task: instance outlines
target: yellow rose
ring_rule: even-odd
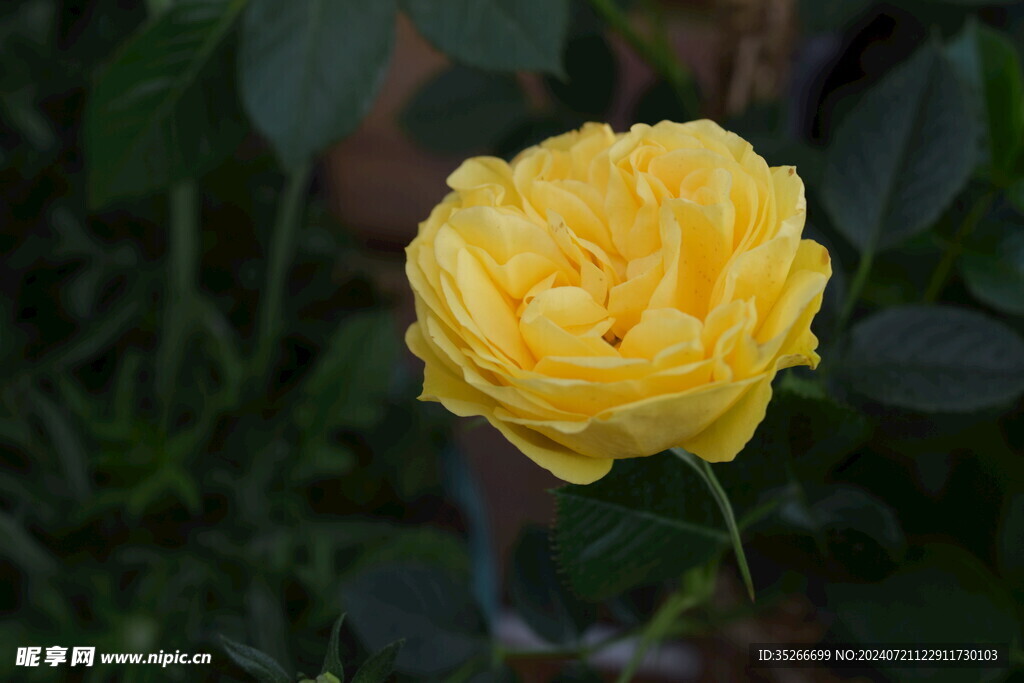
[[[817,340],[809,328],[831,273],[829,253],[819,244],[801,238],[806,211],[803,183],[792,167],[770,168],[745,140],[708,120],[635,126],[628,133],[616,134],[606,125],[590,124],[522,151],[511,163],[487,156],[467,160],[447,180],[453,191],[435,208],[407,249],[407,274],[414,294],[418,321],[406,332],[407,345],[426,364],[422,399],[438,401],[458,416],[483,416],[523,453],[565,481],[588,484],[609,472],[613,459],[653,455],[670,447],[682,447],[713,463],[734,459],[763,419],[778,369],[818,363]]]

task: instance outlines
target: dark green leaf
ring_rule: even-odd
[[[822,2],[818,0],[799,0],[799,13],[803,28],[812,33],[817,32],[834,31],[844,29],[869,8],[875,0],[844,0],[840,2]]]
[[[144,193],[205,172],[235,148],[245,131],[240,126],[232,73],[225,68],[231,59],[221,46],[247,0],[180,0],[135,35],[99,76],[86,108],[84,133],[90,185],[90,203],[97,206],[117,197]]]
[[[408,104],[402,115],[402,123],[419,145],[431,150],[444,153],[466,153],[491,150],[498,141],[526,117],[528,110],[523,92],[513,76],[504,74],[485,73],[465,66],[457,65],[442,73],[423,87]]]
[[[396,667],[406,673],[423,675],[438,674],[451,669],[485,652],[487,644],[483,623],[473,601],[467,582],[435,568],[413,564],[395,564],[368,570],[348,582],[343,589],[343,599],[354,630],[368,648],[377,649],[404,636],[406,644],[396,659]]]
[[[402,5],[423,35],[445,53],[469,65],[491,70],[534,70],[558,73],[561,68],[561,57],[568,27],[569,7],[567,0],[445,0],[403,0]]]
[[[0,546],[2,555],[9,561],[31,575],[43,577],[50,575],[58,566],[48,550],[37,541],[19,522],[4,511],[0,511]]]
[[[775,390],[764,419],[747,445],[733,462],[714,464],[714,471],[728,493],[740,519],[748,523],[755,522],[772,502],[789,498],[794,478],[800,485],[817,485],[823,482],[830,471],[870,435],[870,426],[860,413],[825,396],[816,385],[804,386],[788,375]]]
[[[384,401],[389,391],[389,379],[394,369],[398,351],[398,336],[391,313],[385,310],[355,313],[342,323],[321,355],[319,364],[314,368],[302,388],[302,396],[296,408],[296,418],[301,427],[312,437],[319,437],[335,429],[347,428],[364,429],[373,425],[382,415]]]
[[[998,538],[998,553],[999,567],[1002,575],[1011,582],[1017,592],[1024,595],[1024,497],[1019,494],[1010,494],[1007,498],[1002,516],[1001,526]]]
[[[562,116],[555,115],[530,116],[501,139],[496,146],[496,154],[505,159],[510,160],[527,148],[537,145],[551,137],[559,135],[582,124],[582,121],[575,120],[571,121]]]
[[[288,635],[288,617],[285,611],[284,601],[267,583],[265,579],[257,573],[253,578],[246,593],[246,609],[249,619],[249,631],[254,647],[275,661],[288,663],[287,639]]]
[[[998,32],[972,20],[948,46],[947,52],[973,97],[976,109],[985,125],[980,127],[983,146],[980,161],[1002,177],[1011,172],[1021,146],[1021,137],[1024,127],[1024,78],[1021,71],[1020,58],[1013,44]]]
[[[585,598],[597,600],[612,596],[634,586],[680,576],[686,571],[707,562],[729,544],[718,506],[697,475],[671,455],[660,454],[652,457],[618,461],[607,476],[589,486],[567,485],[554,491],[558,513],[554,536],[558,561],[575,591]]]
[[[975,157],[975,121],[968,106],[968,99],[952,66],[937,47],[928,44],[908,61],[888,74],[880,84],[870,91],[836,130],[827,161],[822,186],[822,199],[836,227],[862,253],[892,246],[927,229],[963,188],[973,168]]]
[[[976,312],[948,307],[905,306],[887,309],[859,323],[853,330],[844,370],[850,383],[857,391],[881,403],[922,411],[968,412],[1012,401],[1024,390],[1024,343],[1017,334],[1003,324]]]
[[[252,0],[244,16],[239,68],[242,97],[247,112],[260,131],[269,138],[278,156],[286,167],[298,167],[331,143],[349,134],[367,113],[383,80],[394,40],[395,0],[360,2],[329,0],[306,0],[298,2],[281,2],[277,0]]]
[[[28,401],[37,415],[62,467],[69,488],[76,500],[84,500],[92,490],[89,465],[80,435],[62,407],[57,405],[38,389],[33,388],[29,390]]]
[[[329,673],[335,676],[343,683],[345,679],[344,676],[344,669],[340,655],[340,632],[346,614],[342,614],[333,624],[327,651],[322,668],[322,673]]]
[[[812,496],[808,506],[799,512],[791,506],[787,510],[794,524],[816,534],[825,533],[840,537],[848,537],[852,531],[858,534],[858,543],[869,542],[875,544],[894,560],[899,561],[906,549],[906,537],[895,513],[888,505],[869,493],[858,488],[840,485],[819,489],[819,495]]]
[[[561,582],[553,557],[547,531],[543,528],[527,527],[523,531],[512,551],[512,563],[509,578],[509,595],[512,606],[536,634],[553,643],[575,642],[593,618],[592,608],[566,591]]]
[[[386,646],[366,660],[354,677],[352,683],[384,683],[391,674],[394,668],[396,660],[404,645],[405,640],[399,640]]]
[[[1001,311],[1017,315],[1024,315],[1024,229],[1013,230],[1008,226],[1001,226],[1000,234],[995,244],[984,252],[969,251],[964,254],[961,261],[961,268],[966,285],[973,295],[979,300]]]
[[[922,560],[875,584],[832,584],[827,587],[828,604],[840,622],[844,637],[863,643],[1009,643],[1020,639],[1020,625],[1014,613],[1013,602],[998,583],[977,560],[962,550],[951,547],[932,547]],[[964,681],[964,671],[937,668],[921,669],[900,668],[899,680]],[[971,680],[989,680],[1005,675],[997,669],[971,669]]]
[[[582,662],[577,662],[569,665],[561,670],[551,683],[601,683],[604,679],[594,670]]]
[[[550,76],[546,78],[548,86],[555,97],[576,113],[603,120],[611,103],[617,84],[617,62],[605,37],[599,33],[589,33],[572,38],[568,43],[565,56],[565,79]]]
[[[231,640],[224,636],[221,636],[222,645],[227,655],[240,667],[255,678],[261,683],[290,683],[292,679],[275,660],[259,650]]]
[[[646,90],[637,103],[633,118],[636,122],[647,123],[653,125],[663,120],[684,121],[690,120],[698,117],[699,112],[695,110],[686,102],[682,101],[679,92],[669,81],[659,80]],[[701,94],[694,79],[689,79],[685,85],[689,93],[688,99],[692,102],[700,102]]]
[[[1024,213],[1024,179],[1016,181],[1007,188],[1006,194],[1007,198],[1013,207],[1020,213]]]
[[[367,551],[364,564],[378,566],[404,564],[424,564],[443,569],[455,575],[468,575],[470,571],[470,563],[465,544],[460,538],[449,532],[429,527],[406,527],[394,533],[382,543]]]

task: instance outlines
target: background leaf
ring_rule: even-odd
[[[836,228],[862,253],[893,245],[929,228],[964,186],[972,170],[975,157],[975,123],[957,74],[938,48],[929,43],[905,63],[891,71],[880,84],[868,92],[837,129],[829,151],[821,189],[823,201]]]
[[[583,115],[603,119],[612,102],[618,83],[618,65],[607,39],[600,33],[587,33],[572,37],[568,42],[565,53],[565,77],[548,76],[545,80],[552,94],[573,111]]]
[[[631,587],[678,576],[708,561],[729,544],[729,540],[717,505],[697,475],[675,458],[663,453],[647,458],[619,460],[605,478],[587,486],[569,485],[554,490],[557,508],[557,519],[554,535],[558,562],[574,590],[585,598],[597,600],[613,596]]]
[[[97,206],[117,197],[144,193],[202,173],[235,149],[243,134],[232,78],[225,78],[225,65],[231,65],[230,54],[218,49],[225,40],[246,0],[179,0],[136,34],[101,73],[91,94],[85,114],[85,140],[90,186],[90,204]]]
[[[879,402],[916,410],[957,412],[977,410],[1013,400],[1024,390],[1024,343],[1016,333],[1002,324],[977,312],[949,307],[902,306],[886,309],[859,323],[853,330],[844,369],[849,382],[857,391]]]
[[[569,592],[563,587],[553,556],[547,530],[542,528],[527,527],[521,533],[512,551],[512,561],[508,582],[511,605],[535,633],[552,643],[575,642],[593,618],[592,609]]]
[[[876,584],[833,584],[827,588],[829,607],[837,614],[844,636],[862,643],[1009,643],[1020,639],[1020,625],[1015,616],[1011,600],[999,583],[976,559],[961,550],[943,546],[932,546],[923,559]],[[900,668],[900,680],[963,681],[965,672],[954,669],[918,669]],[[971,680],[990,680],[1006,675],[998,669],[978,669],[970,670]],[[942,601],[934,598],[942,594]]]
[[[1021,146],[1021,137],[1024,127],[1024,78],[1021,71],[1020,56],[1012,43],[996,31],[972,20],[948,46],[947,52],[975,100],[975,106],[985,124],[980,129],[983,146],[983,154],[979,161],[992,167],[995,173],[1005,178],[1011,172]]]
[[[440,74],[421,88],[407,106],[402,115],[403,126],[422,147],[442,153],[467,153],[490,149],[526,117],[528,111],[526,101],[521,88],[512,75],[489,73],[457,65]]]
[[[268,137],[285,167],[296,167],[353,130],[368,111],[383,80],[394,42],[395,0],[376,0],[372,2],[354,2],[346,0],[305,0],[301,2],[280,2],[276,0],[252,0],[244,16],[239,60],[241,91],[246,110],[260,131]]]
[[[403,0],[402,5],[423,35],[445,53],[469,65],[492,70],[535,70],[558,73],[561,69],[561,57],[568,27],[569,5],[568,0],[447,0],[441,3],[434,0]]]
[[[983,252],[971,250],[963,254],[961,261],[961,268],[965,282],[971,293],[980,301],[998,310],[1015,315],[1024,315],[1024,227],[1018,226],[1001,225],[994,243]]]
[[[487,642],[483,625],[465,581],[458,581],[448,573],[426,565],[405,564],[383,566],[365,571],[348,582],[343,591],[343,599],[355,631],[368,648],[377,649],[400,638],[405,638],[405,644],[396,660],[396,667],[401,671],[418,674],[436,674],[449,670],[487,650]]]
[[[374,654],[361,666],[353,678],[352,683],[384,683],[392,673],[395,663],[404,644],[404,639],[390,644]]]
[[[322,673],[329,673],[335,676],[341,681],[345,681],[344,669],[340,654],[340,632],[345,616],[343,613],[333,624],[327,650],[322,668]]]
[[[221,636],[223,647],[227,655],[240,667],[255,678],[260,683],[290,683],[292,679],[281,667],[278,663],[269,656],[256,649]]]
[[[397,334],[391,312],[384,310],[355,313],[341,323],[334,334],[322,359],[311,371],[302,388],[302,396],[296,407],[296,416],[301,427],[312,436],[324,436],[333,430],[345,428],[368,428],[381,418],[383,411],[383,400],[390,390],[389,381],[398,353]]]

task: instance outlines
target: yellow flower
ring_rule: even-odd
[[[771,382],[779,368],[818,364],[817,339],[809,329],[831,271],[829,254],[819,243],[801,239],[806,211],[803,183],[792,167],[770,168],[745,140],[708,120],[635,126],[628,133],[616,134],[606,125],[590,124],[522,151],[511,163],[487,156],[467,160],[447,180],[453,191],[435,208],[407,249],[407,274],[414,294],[418,321],[406,332],[407,345],[426,364],[422,399],[438,401],[458,416],[483,416],[527,456],[565,481],[587,484],[607,474],[615,458],[648,456],[678,445],[711,462],[731,461],[753,435],[771,397]]]

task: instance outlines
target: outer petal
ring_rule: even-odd
[[[513,444],[536,463],[564,481],[577,484],[589,484],[610,472],[613,460],[592,458],[581,455],[529,429],[500,421],[494,415],[495,404],[493,400],[458,377],[441,361],[422,332],[419,323],[413,323],[406,332],[406,342],[411,351],[425,363],[424,388],[419,399],[439,402],[454,414],[462,417],[483,416]]]
[[[529,427],[571,450],[596,458],[623,458],[647,456],[688,441],[705,430],[735,404],[746,393],[746,389],[764,376],[750,379],[701,387],[683,392],[653,397],[608,410],[588,419],[576,422],[534,420],[518,418],[500,408],[495,412],[499,418],[511,423]]]
[[[772,395],[771,382],[775,372],[751,386],[741,399],[706,429],[695,436],[680,443],[683,448],[710,462],[725,462],[733,460],[753,436],[758,426],[764,419],[767,407]]]

